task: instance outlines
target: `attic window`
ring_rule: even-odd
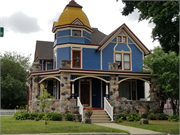
[[[127,37],[123,36],[123,43],[126,43],[127,41]]]
[[[72,36],[81,36],[81,31],[79,30],[72,30]]]
[[[118,36],[118,42],[122,42],[121,36]]]

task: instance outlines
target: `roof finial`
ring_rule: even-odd
[[[76,3],[75,0],[71,0],[70,3]]]

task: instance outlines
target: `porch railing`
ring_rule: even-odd
[[[105,96],[104,99],[104,109],[107,113],[111,119],[112,122],[113,120],[113,105],[112,107],[108,101],[107,100]]]
[[[85,107],[83,107],[79,98],[78,96],[77,98],[77,106],[79,106],[79,112],[82,117],[82,122],[83,120],[83,108]]]

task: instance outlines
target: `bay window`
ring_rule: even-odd
[[[81,68],[81,51],[79,50],[73,50],[72,53],[72,67],[75,68]]]

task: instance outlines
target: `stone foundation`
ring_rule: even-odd
[[[144,109],[146,110],[148,115],[151,113],[159,113],[159,102],[149,101],[139,101],[131,100],[128,100],[124,101],[120,101],[116,102],[116,103],[114,107],[114,119],[117,119],[119,114],[122,113],[124,113],[128,114],[132,112],[133,113],[139,114],[139,110]]]

